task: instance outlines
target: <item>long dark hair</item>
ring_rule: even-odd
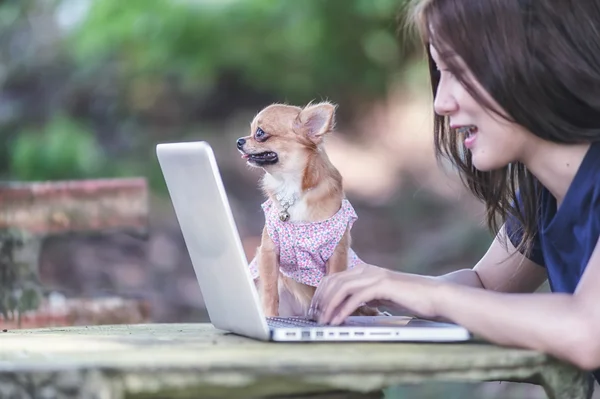
[[[418,0],[409,3],[409,26],[417,28],[428,56],[432,88],[435,96],[439,81],[439,74],[429,51],[429,43],[437,49],[449,69],[462,83],[471,95],[492,112],[523,127],[544,140],[569,144],[596,141],[600,139],[600,0]],[[540,183],[523,164],[516,162],[498,170],[482,172],[473,167],[470,152],[465,149],[456,132],[448,127],[448,118],[434,114],[434,142],[438,159],[447,158],[457,166],[461,179],[471,192],[485,203],[487,224],[496,235],[509,216],[516,218],[522,227],[521,240],[516,247],[522,252],[528,250],[537,230],[537,221]],[[473,76],[503,110],[498,110],[476,90],[455,58],[445,56],[449,50],[458,55],[468,67]]]

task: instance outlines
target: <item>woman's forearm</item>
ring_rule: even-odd
[[[476,272],[472,269],[461,269],[439,276],[419,275],[421,277],[441,283],[451,283],[464,286],[476,288],[484,288],[484,287]],[[411,313],[402,307],[392,303],[388,305],[390,309],[392,309],[400,314]],[[447,318],[442,316],[438,316],[434,317],[427,317],[428,319],[443,322],[447,322],[452,321]]]
[[[445,282],[449,282],[461,285],[466,286],[477,288],[484,288],[482,283],[476,272],[472,269],[463,269],[455,271],[440,276],[432,277],[439,281]]]
[[[564,294],[507,294],[453,284],[441,284],[437,289],[435,304],[436,314],[442,318],[454,321],[487,340],[502,345],[535,349],[569,361],[583,368],[592,369],[599,367],[597,336],[590,329],[585,320],[588,315],[582,314],[586,311],[578,304],[575,296]]]

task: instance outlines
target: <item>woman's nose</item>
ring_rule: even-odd
[[[458,110],[458,104],[454,98],[454,97],[445,92],[442,88],[438,88],[434,101],[434,109],[437,114],[443,116],[450,115],[454,113]]]

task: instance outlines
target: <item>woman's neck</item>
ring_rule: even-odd
[[[558,205],[560,206],[591,144],[582,144],[572,145],[558,144],[545,141],[540,141],[533,144],[522,160],[527,168],[556,199]]]

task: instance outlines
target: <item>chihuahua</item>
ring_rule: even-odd
[[[324,137],[334,130],[336,106],[328,101],[302,107],[274,103],[260,111],[251,123],[251,135],[237,139],[237,149],[250,166],[262,168],[265,173],[260,184],[267,199],[261,206],[265,216],[265,222],[260,245],[250,265],[251,272],[259,292],[263,309],[267,317],[286,316],[307,317],[310,304],[316,288],[324,276],[345,270],[362,262],[351,248],[350,230],[358,216],[344,194],[341,175],[328,158],[324,148]],[[378,310],[363,304],[353,314],[375,316],[381,314]]]

